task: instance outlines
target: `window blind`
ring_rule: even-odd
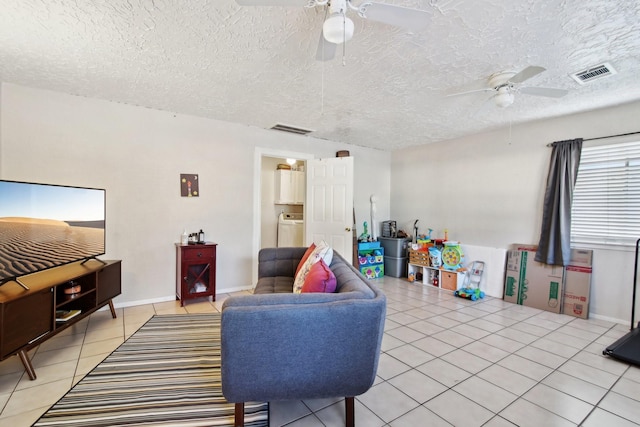
[[[640,235],[640,141],[626,142],[588,147],[583,145],[574,194],[572,208],[571,243],[633,246]]]

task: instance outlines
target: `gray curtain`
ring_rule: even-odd
[[[580,158],[583,139],[579,138],[574,140],[560,141],[552,143],[552,152],[545,193],[543,209],[542,225],[538,247],[535,258],[536,261],[552,265],[568,265],[570,258],[570,250],[571,209],[575,184]]]

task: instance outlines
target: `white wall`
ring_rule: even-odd
[[[639,131],[640,102],[617,107],[512,127],[511,135],[507,129],[392,152],[391,201],[391,213],[399,227],[411,231],[414,219],[418,219],[421,234],[428,227],[434,230],[433,237],[442,236],[444,227],[449,229],[449,239],[457,240],[473,249],[474,254],[495,260],[486,266],[493,276],[502,278],[504,268],[504,256],[499,256],[512,243],[538,244],[542,204],[551,150],[545,145],[551,142],[579,137],[590,138]],[[591,313],[601,317],[627,321],[630,315],[633,268],[633,252],[597,249],[594,255]],[[492,282],[491,289],[503,291]],[[477,247],[486,247],[480,252]]]
[[[119,305],[175,298],[175,243],[184,229],[191,231],[204,230],[207,240],[218,243],[218,293],[252,287],[253,241],[254,231],[253,194],[254,171],[253,166],[254,153],[258,147],[309,153],[317,157],[334,157],[337,150],[349,150],[355,159],[356,198],[355,208],[362,221],[369,212],[368,196],[374,191],[381,196],[379,210],[387,217],[389,212],[390,153],[223,122],[3,83],[0,101],[0,178],[5,179],[102,188],[107,189],[107,259],[123,259],[123,294],[114,301]],[[200,198],[180,198],[179,173],[199,174]]]

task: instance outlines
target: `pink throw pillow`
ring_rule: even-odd
[[[302,288],[301,293],[318,292],[331,293],[335,292],[337,285],[337,281],[334,274],[324,261],[321,259],[312,266],[304,281]]]

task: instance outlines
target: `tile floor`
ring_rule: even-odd
[[[584,320],[506,303],[499,299],[489,298],[474,302],[453,297],[450,293],[388,277],[376,281],[388,297],[387,318],[377,379],[370,391],[356,398],[356,424],[363,427],[392,426],[489,426],[640,426],[640,369],[602,356],[602,350],[628,331],[628,326],[593,320]],[[174,301],[119,309],[117,319],[112,319],[108,311],[101,311],[34,349],[31,355],[38,378],[34,382],[28,379],[17,357],[0,362],[0,425],[29,426],[70,388],[154,314],[218,311],[227,295],[218,295],[218,302],[190,302],[183,309]],[[271,403],[271,426],[344,426],[344,401],[337,399]]]

